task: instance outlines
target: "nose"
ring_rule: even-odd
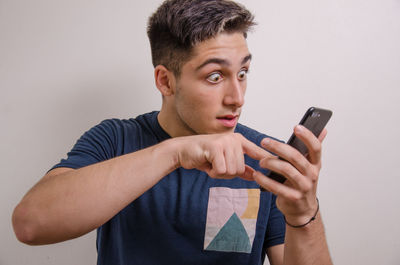
[[[246,88],[246,82],[240,81],[235,78],[235,79],[228,83],[227,82],[227,87],[224,89],[226,90],[224,98],[224,104],[228,106],[230,106],[241,107],[244,103],[244,96]]]

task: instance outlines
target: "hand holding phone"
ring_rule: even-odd
[[[317,137],[318,137],[328,122],[332,115],[332,111],[324,109],[319,108],[311,107],[306,112],[301,120],[299,124],[302,125],[308,129]],[[296,149],[304,155],[307,155],[308,151],[304,143],[293,134],[292,134],[287,143]],[[280,174],[272,171],[267,176],[281,183],[285,182],[286,178]]]

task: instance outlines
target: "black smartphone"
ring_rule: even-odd
[[[302,125],[308,129],[317,137],[318,137],[328,122],[332,115],[332,111],[330,110],[313,107],[310,107],[306,112],[301,120],[299,124]],[[304,143],[293,134],[292,134],[287,143],[295,148],[304,155],[307,155],[308,150]],[[281,183],[282,183],[287,179],[283,176],[275,172],[271,171],[267,176]]]

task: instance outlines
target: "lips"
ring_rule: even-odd
[[[225,116],[221,116],[217,117],[217,120],[225,127],[231,128],[236,126],[237,121],[238,119],[238,115],[223,115]]]

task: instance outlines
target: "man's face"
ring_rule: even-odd
[[[247,74],[250,64],[251,56],[249,52],[245,38],[241,33],[235,33],[231,34],[220,34],[215,38],[203,42],[194,47],[193,55],[191,59],[183,65],[179,79],[175,80],[173,99],[169,101],[169,114],[174,117],[174,124],[172,132],[173,136],[230,132],[234,131],[244,103],[244,96],[247,84]]]

